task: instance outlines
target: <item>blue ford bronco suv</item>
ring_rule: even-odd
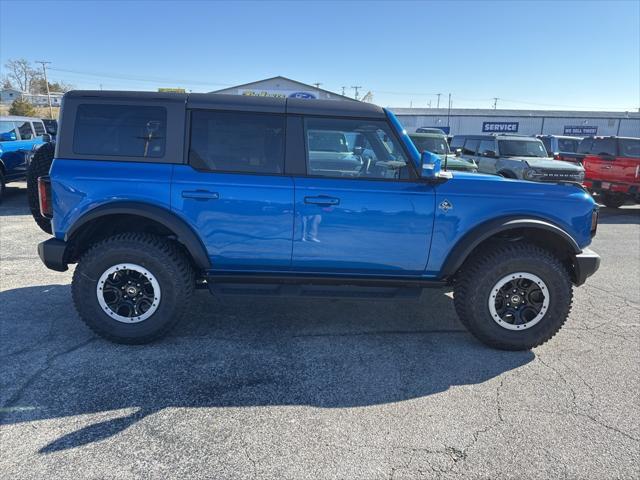
[[[187,311],[195,288],[207,288],[218,294],[403,297],[427,287],[453,287],[455,307],[461,320],[473,335],[492,347],[515,350],[532,348],[550,339],[564,324],[572,304],[572,285],[580,285],[599,268],[599,256],[587,248],[597,229],[598,209],[582,186],[570,182],[545,184],[463,172],[441,172],[439,157],[426,151],[421,156],[393,113],[361,102],[263,98],[208,94],[75,91],[65,94],[54,159],[48,176],[39,177],[40,212],[51,219],[53,237],[38,245],[39,256],[48,268],[60,271],[77,262],[72,283],[72,298],[82,320],[98,334],[117,343],[145,343],[165,335]]]

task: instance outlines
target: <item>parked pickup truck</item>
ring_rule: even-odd
[[[38,245],[39,256],[47,267],[61,272],[77,262],[70,291],[80,318],[99,335],[119,343],[145,343],[165,335],[189,309],[194,288],[207,288],[216,294],[384,297],[418,295],[424,287],[451,287],[459,317],[473,335],[492,347],[515,350],[532,348],[550,339],[564,324],[572,304],[572,285],[581,285],[599,267],[600,257],[588,248],[596,231],[598,210],[592,198],[579,184],[527,182],[465,172],[441,172],[439,156],[427,151],[421,156],[393,113],[369,103],[204,94],[78,91],[65,94],[55,153],[49,176],[39,178],[41,213],[51,219],[53,237]]]
[[[611,208],[618,208],[628,201],[640,203],[640,138],[620,137],[611,136],[609,137],[587,137],[580,144],[579,150],[584,156],[583,164],[586,172],[584,185],[592,192],[598,194],[602,203]]]

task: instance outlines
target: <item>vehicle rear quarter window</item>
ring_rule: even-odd
[[[37,136],[41,136],[46,133],[43,123],[39,122],[33,122],[33,127],[35,131],[35,135]]]
[[[551,138],[547,137],[543,137],[539,139],[543,142],[548,154],[551,154],[553,150],[552,147],[551,142]]]
[[[165,107],[136,105],[82,104],[77,108],[73,141],[73,152],[77,154],[107,156],[117,157],[122,156],[129,157],[158,158],[164,156],[166,137],[167,114]]]
[[[309,118],[305,120],[305,135],[307,155],[307,175],[340,178],[399,179],[409,178],[407,158],[398,140],[394,135],[386,122],[377,120],[361,119]]]
[[[285,115],[265,113],[194,110],[191,114],[191,122],[189,160],[190,165],[199,170],[215,172],[257,173],[266,174],[282,174],[284,170],[284,143]]]
[[[594,139],[592,138],[584,138],[584,139],[580,141],[578,148],[578,153],[584,154],[588,154],[593,153],[592,151]]]
[[[20,134],[21,139],[24,140],[28,140],[33,139],[34,135],[30,122],[26,121],[27,122],[17,122],[18,130]]]
[[[622,157],[631,158],[636,158],[640,159],[640,139],[622,138],[619,141],[620,153],[618,154]]]

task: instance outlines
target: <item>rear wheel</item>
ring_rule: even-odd
[[[571,308],[572,298],[572,287],[569,275],[563,263],[549,252],[535,245],[523,243],[502,243],[492,245],[479,252],[474,252],[474,257],[467,261],[457,276],[454,292],[454,304],[461,321],[475,337],[491,347],[508,350],[526,350],[542,344],[554,336],[565,322]]]
[[[115,343],[136,344],[148,343],[165,335],[177,324],[190,304],[195,284],[194,273],[188,258],[175,243],[153,235],[134,233],[126,233],[113,236],[97,244],[82,256],[74,273],[72,284],[72,294],[77,311],[84,322],[97,334]]]
[[[618,208],[623,205],[626,201],[626,196],[622,194],[615,194],[607,192],[601,194],[602,203],[606,206],[610,208]]]
[[[46,143],[39,148],[34,155],[29,165],[27,173],[27,194],[30,211],[35,221],[40,228],[47,233],[52,234],[52,228],[50,219],[44,217],[40,214],[39,203],[39,198],[37,181],[38,177],[49,175],[50,168],[54,157],[55,145],[52,143]]]

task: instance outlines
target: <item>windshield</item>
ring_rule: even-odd
[[[540,157],[547,157],[547,152],[542,142],[538,140],[517,140],[498,140],[498,145],[500,156]]]
[[[437,154],[446,154],[450,153],[447,141],[444,137],[426,137],[410,136],[415,145],[419,152],[428,151]]]

